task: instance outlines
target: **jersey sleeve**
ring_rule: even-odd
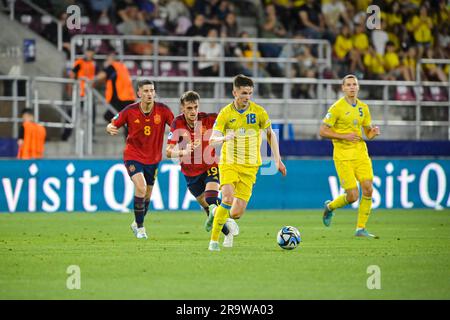
[[[177,144],[179,141],[179,130],[177,130],[177,120],[173,120],[171,126],[170,131],[168,135],[168,139],[167,143],[173,145]]]
[[[113,125],[117,127],[118,128],[122,127],[125,123],[127,123],[128,114],[127,110],[123,110],[114,116],[112,120]]]
[[[270,120],[267,112],[265,111],[267,110],[262,110],[260,114],[260,128],[262,129],[266,129],[271,126],[271,122]]]
[[[333,127],[336,122],[338,118],[339,114],[337,107],[334,105],[332,106],[331,106],[322,121],[323,123],[330,127]]]
[[[365,107],[364,118],[362,122],[362,127],[370,127],[371,125],[371,115],[368,106]]]
[[[216,131],[220,132],[223,134],[225,134],[226,127],[225,129],[226,123],[226,118],[227,118],[225,113],[221,111],[218,115],[215,121],[213,126],[213,130]]]

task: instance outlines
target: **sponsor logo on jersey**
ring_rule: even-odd
[[[139,124],[140,122],[139,118],[138,120],[137,118],[134,122],[134,123]]]
[[[236,119],[234,118],[232,119],[228,122],[232,123],[236,121]]]

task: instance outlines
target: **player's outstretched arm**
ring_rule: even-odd
[[[280,154],[278,141],[274,132],[270,126],[266,131],[267,139],[272,151],[278,171],[280,171],[284,177],[285,176],[287,175],[287,171],[286,167],[282,161],[281,158]]]
[[[170,144],[168,144],[166,150],[166,156],[169,158],[178,158],[186,156],[190,154],[193,150],[194,146],[190,144],[187,145],[186,149],[182,150],[178,149],[178,145]]]
[[[319,133],[321,137],[329,139],[337,139],[349,141],[354,142],[360,141],[361,137],[355,132],[348,133],[344,134],[336,133],[332,128],[325,124],[322,124],[320,128],[320,132]]]
[[[119,130],[118,129],[114,124],[110,123],[109,123],[106,128],[106,131],[111,135],[117,135]]]
[[[376,136],[380,135],[380,131],[379,127],[375,126],[376,127],[369,126],[368,127],[364,127],[364,131],[367,138],[370,140],[374,139]]]
[[[209,144],[213,146],[216,146],[220,145],[224,142],[229,140],[234,139],[234,132],[230,130],[224,137],[221,131],[214,130],[209,140]]]

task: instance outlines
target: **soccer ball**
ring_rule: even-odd
[[[298,246],[301,241],[301,237],[300,233],[298,229],[292,226],[285,226],[278,232],[277,237],[277,242],[279,246],[283,249],[290,250],[294,249]]]

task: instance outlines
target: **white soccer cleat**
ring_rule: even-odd
[[[131,229],[134,235],[137,236],[138,229],[137,224],[134,220],[130,226]]]
[[[220,251],[219,245],[218,241],[213,241],[211,240],[209,244],[209,246],[208,250],[211,251]]]
[[[230,248],[233,247],[233,239],[234,237],[231,231],[230,232],[230,233],[224,237],[223,246],[224,247]]]
[[[137,232],[136,237],[139,239],[148,239],[146,232],[145,227],[141,227],[143,228],[137,228]]]
[[[238,236],[239,234],[239,227],[235,220],[231,218],[228,218],[226,222],[226,225],[228,229],[233,236]]]

